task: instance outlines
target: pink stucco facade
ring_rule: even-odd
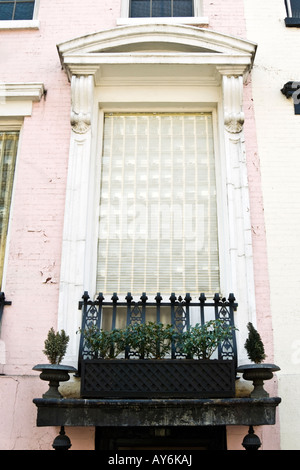
[[[81,2],[70,0],[40,0],[37,17],[39,21],[39,29],[0,29],[0,83],[37,82],[43,83],[46,92],[39,102],[34,102],[31,116],[25,117],[21,132],[14,186],[7,249],[7,260],[3,290],[7,299],[11,301],[13,305],[5,307],[1,326],[0,403],[1,416],[0,433],[0,450],[49,450],[59,428],[37,428],[36,423],[36,408],[32,400],[45,392],[45,385],[31,368],[36,364],[46,362],[42,353],[45,338],[50,327],[56,326],[59,297],[63,228],[65,215],[65,202],[70,144],[70,84],[60,62],[56,45],[73,38],[116,27],[116,21],[120,16],[121,0],[88,0]],[[261,187],[259,150],[257,144],[250,75],[244,87],[245,141],[250,199],[253,248],[255,295],[257,299],[257,325],[265,344],[269,362],[272,362],[273,352],[272,324],[262,191]],[[255,41],[248,37],[242,0],[212,2],[203,0],[203,15],[209,17],[208,29]],[[68,433],[74,449],[94,449],[94,428],[69,428]],[[280,449],[278,419],[276,425],[257,428],[256,432],[262,439],[262,450]],[[247,427],[232,427],[227,430],[228,450],[242,450],[241,442],[247,431]],[[272,396],[276,396],[276,377],[265,386]]]

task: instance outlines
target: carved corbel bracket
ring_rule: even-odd
[[[221,70],[222,78],[223,99],[224,113],[224,122],[225,128],[229,133],[234,134],[239,134],[243,129],[244,122],[243,101],[243,75],[233,75],[223,74]]]
[[[94,79],[93,75],[79,76],[73,74],[71,82],[71,123],[72,129],[75,133],[80,134],[85,134],[90,128],[91,124],[93,101]]]

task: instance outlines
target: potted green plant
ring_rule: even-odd
[[[148,322],[146,323],[137,323],[129,325],[124,331],[124,343],[125,347],[135,352],[140,359],[163,359],[170,351],[171,342],[174,334],[174,331],[171,325],[165,325],[161,323]]]
[[[85,332],[85,340],[90,351],[92,356],[95,358],[104,359],[113,359],[119,355],[125,348],[125,341],[124,334],[122,330],[116,329],[111,331],[107,331],[102,329],[99,330],[95,325],[91,325]],[[79,332],[81,331],[79,328]]]
[[[266,359],[265,349],[260,335],[251,322],[247,323],[248,335],[244,346],[247,352],[248,357],[252,363],[242,365],[237,368],[237,372],[243,373],[243,379],[252,381],[254,388],[250,395],[253,398],[258,398],[269,397],[269,393],[264,388],[264,381],[269,380],[273,378],[273,372],[279,371],[281,369],[274,364],[266,363],[262,362]]]
[[[224,323],[225,322],[220,319],[208,321],[202,325],[201,324],[197,324],[189,330],[183,333],[180,340],[182,352],[190,358],[196,357],[198,359],[210,359],[212,355],[221,343],[230,337],[234,328]]]
[[[49,364],[39,364],[33,367],[33,370],[41,371],[40,377],[42,380],[49,381],[49,388],[47,392],[43,394],[43,398],[62,398],[62,396],[58,389],[60,382],[67,381],[70,379],[69,372],[76,372],[75,367],[60,364],[65,355],[69,341],[69,337],[63,329],[59,332],[55,332],[53,326],[49,331],[46,339],[44,343],[44,348],[43,352],[49,360]]]
[[[85,340],[90,346],[91,359],[83,359],[81,363],[81,396],[93,398],[106,397],[137,397],[141,398],[158,397],[232,397],[235,393],[235,368],[233,360],[226,360],[210,359],[213,352],[222,342],[232,336],[233,327],[227,326],[221,319],[206,323],[202,328],[198,325],[190,328],[189,332],[181,334],[175,332],[172,326],[154,322],[132,324],[121,330],[114,330],[110,332],[97,331],[97,328],[87,329],[84,333]],[[171,354],[174,347],[182,359],[171,359]]]

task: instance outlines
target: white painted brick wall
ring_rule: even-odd
[[[300,79],[299,59],[300,55],[300,29],[285,27],[284,19],[286,15],[284,1],[278,0],[244,0],[248,39],[258,43],[258,49],[252,77],[253,97],[262,181],[269,265],[272,319],[274,332],[275,362],[283,369],[277,374],[279,383],[279,395],[284,399],[279,407],[281,430],[281,441],[282,449],[299,449],[300,415],[298,386],[300,375],[300,320],[298,300],[298,293],[300,289],[300,116],[294,116],[293,103],[291,99],[287,100],[280,90],[287,81]]]

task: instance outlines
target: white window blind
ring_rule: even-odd
[[[174,292],[178,294],[206,292],[210,293],[219,292],[219,265],[215,168],[212,119],[211,113],[187,114],[106,114],[104,120],[104,132],[101,185],[98,250],[97,292],[125,294],[129,292],[136,295]]]
[[[2,279],[5,252],[6,238],[8,226],[11,197],[13,183],[15,164],[19,136],[19,132],[0,132],[0,283]]]

